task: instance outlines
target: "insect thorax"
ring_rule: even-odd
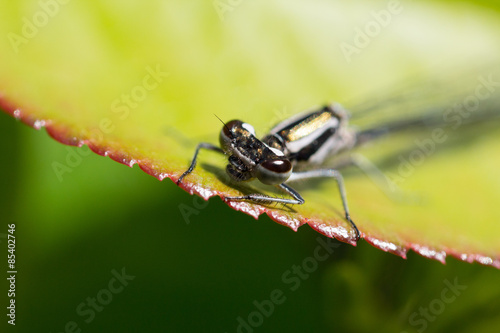
[[[331,157],[353,146],[355,138],[353,131],[348,128],[348,114],[340,105],[334,104],[322,108],[316,111],[309,111],[298,115],[282,122],[275,126],[271,131],[263,140],[268,145],[281,151],[295,164],[322,164]]]

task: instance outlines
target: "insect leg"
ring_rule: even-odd
[[[355,223],[351,219],[348,207],[346,193],[343,178],[341,174],[338,170],[332,169],[318,169],[314,170],[293,173],[287,181],[292,181],[323,177],[334,178],[337,182],[345,214],[346,220],[350,223],[354,230],[356,234],[356,240],[360,239],[360,233]]]
[[[251,201],[257,203],[270,203],[272,202],[288,204],[303,204],[305,201],[299,193],[289,186],[285,184],[279,184],[281,185],[276,185],[291,195],[295,199],[289,199],[272,197],[267,195],[259,194],[252,194],[243,196],[235,197],[225,197],[224,200],[229,201]]]
[[[205,149],[215,151],[224,154],[224,151],[220,148],[216,146],[209,143],[199,143],[196,149],[191,163],[190,166],[187,171],[186,171],[181,175],[177,181],[177,185],[178,185],[182,182],[183,178],[193,171],[196,165],[197,157],[198,154],[200,149]]]

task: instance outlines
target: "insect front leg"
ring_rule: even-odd
[[[285,184],[280,184],[276,186],[285,191],[295,199],[289,199],[273,197],[267,195],[259,194],[252,194],[243,196],[235,197],[225,197],[224,200],[229,201],[248,201],[256,203],[270,203],[274,202],[288,204],[302,204],[305,202],[301,195],[295,190],[289,186]]]
[[[298,172],[292,174],[288,181],[292,181],[308,179],[315,178],[321,178],[325,177],[330,178],[334,178],[337,182],[345,214],[346,220],[350,223],[354,230],[356,234],[356,240],[360,239],[360,233],[356,225],[352,220],[350,216],[347,200],[345,188],[343,178],[341,174],[338,170],[332,169],[316,169],[318,170],[313,170]]]
[[[224,151],[220,148],[212,144],[208,143],[199,143],[197,147],[194,154],[192,161],[188,169],[181,175],[177,181],[177,185],[178,185],[182,182],[183,178],[192,172],[196,165],[198,153],[199,153],[200,149],[205,149],[215,151],[224,154]]]

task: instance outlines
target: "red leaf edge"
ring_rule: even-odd
[[[68,145],[80,147],[85,144],[96,154],[109,157],[115,161],[131,167],[136,163],[146,173],[161,181],[167,177],[176,183],[180,175],[161,171],[154,168],[147,163],[123,153],[114,151],[108,148],[100,146],[88,139],[80,139],[69,134],[68,130],[62,125],[58,126],[50,120],[38,119],[8,101],[4,96],[0,95],[0,108],[18,120],[38,130],[44,127],[49,135],[58,142]],[[471,254],[461,253],[449,248],[438,250],[420,244],[410,243],[403,246],[388,242],[370,235],[366,235],[361,230],[361,237],[371,245],[383,251],[391,253],[406,259],[408,250],[412,250],[423,257],[436,260],[445,265],[447,254],[462,261],[470,263],[478,262],[480,264],[500,269],[500,259],[496,259],[480,254]],[[325,236],[356,246],[356,242],[353,232],[341,226],[333,227],[321,222],[305,218],[301,219],[289,218],[272,210],[268,210],[263,206],[252,205],[245,202],[225,202],[230,207],[258,219],[260,215],[264,213],[276,222],[297,231],[300,226],[307,224],[312,228]],[[195,194],[206,200],[214,196],[218,196],[224,201],[223,193],[206,189],[196,184],[186,182],[178,185],[184,190],[191,194]]]

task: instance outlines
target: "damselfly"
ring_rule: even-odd
[[[293,117],[278,124],[261,141],[256,137],[254,128],[250,125],[239,120],[233,120],[224,124],[219,137],[220,147],[207,143],[200,143],[197,147],[191,164],[188,170],[177,180],[178,185],[195,167],[199,150],[206,149],[222,153],[228,155],[227,173],[233,181],[238,182],[256,179],[265,184],[277,186],[289,194],[293,199],[279,198],[261,194],[253,194],[235,197],[225,197],[229,201],[239,201],[243,200],[258,203],[268,203],[275,202],[289,204],[304,204],[304,200],[300,194],[286,183],[290,181],[322,177],[333,177],[337,182],[346,218],[355,230],[357,240],[359,237],[359,230],[351,219],[347,203],[345,187],[342,176],[338,170],[325,168],[300,171],[293,171],[309,166],[322,164],[327,157],[348,149],[354,146],[356,138],[355,132],[348,127],[348,116],[344,109],[338,104],[333,104],[320,109]]]
[[[224,124],[219,136],[220,147],[207,143],[198,144],[189,168],[178,178],[177,185],[195,168],[199,151],[203,149],[215,151],[227,155],[228,161],[226,172],[233,182],[242,182],[257,179],[263,184],[275,186],[289,194],[292,198],[281,198],[257,193],[233,197],[225,197],[225,201],[245,201],[262,203],[305,204],[305,199],[287,183],[314,178],[334,178],[337,183],[346,220],[351,224],[358,240],[361,234],[351,218],[347,202],[347,196],[343,178],[337,167],[324,167],[326,161],[344,152],[348,152],[357,146],[387,133],[406,129],[417,126],[433,126],[446,122],[446,117],[443,118],[443,113],[432,110],[415,115],[393,120],[365,130],[358,130],[348,125],[349,113],[339,104],[332,104],[302,113],[281,122],[274,127],[262,139],[258,139],[252,126],[239,120],[232,120]],[[475,117],[467,117],[468,122],[488,119],[499,115],[497,104],[489,108],[490,112],[477,112]],[[347,164],[360,166],[365,172],[370,172],[370,167],[363,166],[359,159],[347,159]]]

